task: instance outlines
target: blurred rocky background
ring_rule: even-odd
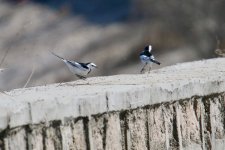
[[[152,44],[155,57],[162,63],[162,65],[153,67],[154,69],[165,66],[183,62],[216,57],[213,51],[217,48],[225,48],[225,24],[224,20],[225,14],[225,4],[224,0],[211,1],[199,0],[194,0],[184,1],[174,0],[168,1],[156,0],[0,0],[0,68],[8,68],[0,72],[0,91],[24,87],[43,85],[50,83],[71,81],[77,79],[67,68],[61,61],[49,53],[50,50],[65,58],[82,62],[87,62],[92,61],[98,65],[99,69],[92,72],[91,76],[103,76],[121,74],[135,74],[139,73],[142,66],[138,55],[145,45]]]

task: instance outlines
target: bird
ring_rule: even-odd
[[[225,49],[216,49],[215,52],[215,54],[219,57],[225,57]]]
[[[225,49],[221,49],[220,46],[221,48],[221,43],[218,37],[216,37],[217,39],[217,46],[216,44],[217,47],[215,51],[214,51],[217,56],[220,57],[225,57]]]
[[[51,53],[52,54],[60,59],[66,64],[70,71],[74,74],[80,79],[86,79],[88,74],[93,70],[93,69],[98,68],[97,65],[91,62],[85,63],[78,62],[65,59],[50,51]]]
[[[143,73],[143,70],[144,72],[146,66],[149,65],[150,65],[149,68],[149,72],[150,72],[152,64],[154,63],[160,65],[161,63],[155,59],[151,52],[152,48],[152,47],[153,46],[150,45],[146,46],[142,52],[141,52],[139,56],[141,61],[144,65],[140,72]]]

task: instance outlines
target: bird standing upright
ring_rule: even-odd
[[[86,63],[82,63],[74,61],[67,60],[59,56],[52,52],[51,52],[52,54],[60,59],[66,64],[70,71],[74,74],[79,78],[82,79],[86,79],[86,77],[93,69],[97,68],[97,65],[91,62]]]
[[[160,64],[161,63],[156,60],[155,59],[151,52],[152,48],[152,47],[153,46],[150,45],[146,46],[144,50],[140,53],[140,59],[141,61],[144,65],[142,69],[141,68],[141,72],[142,74],[144,70],[147,65],[151,65],[149,67],[149,71],[150,73],[152,63],[154,63],[160,65]]]

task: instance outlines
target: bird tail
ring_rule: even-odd
[[[157,64],[160,65],[161,63],[156,60],[151,60],[152,62]]]
[[[51,51],[50,52],[51,54],[55,56],[64,61],[65,59],[59,56]]]

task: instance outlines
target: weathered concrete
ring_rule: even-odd
[[[139,75],[122,75],[107,77],[102,77],[90,78],[85,81],[80,80],[75,82],[58,85],[59,84],[31,88],[14,90],[0,95],[1,120],[0,123],[1,134],[0,139],[0,148],[4,148],[8,150],[12,150],[19,146],[21,150],[33,149],[38,150],[44,150],[49,149],[54,150],[107,149],[115,150],[120,149],[191,149],[195,150],[202,149],[225,149],[225,122],[224,111],[225,102],[224,98],[225,86],[225,59],[221,58],[181,64],[153,71],[149,74]]]

